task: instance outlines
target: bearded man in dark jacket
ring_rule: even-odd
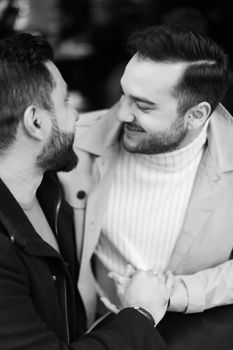
[[[165,349],[166,346],[154,326],[154,320],[157,324],[165,313],[169,296],[157,277],[152,274],[147,286],[143,291],[139,288],[141,279],[150,272],[137,272],[120,294],[124,308],[117,315],[107,319],[91,332],[86,332],[84,308],[77,288],[78,264],[75,248],[76,244],[73,227],[73,212],[63,198],[62,190],[56,176],[56,171],[69,171],[77,164],[77,158],[73,146],[77,113],[69,103],[67,87],[59,71],[53,62],[53,53],[49,44],[40,37],[22,33],[0,41],[0,206],[0,350],[66,350],[70,349],[85,350],[124,350]],[[151,298],[152,292],[158,298]],[[147,303],[152,299],[154,304]]]

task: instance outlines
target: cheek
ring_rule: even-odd
[[[145,131],[152,134],[158,132],[164,132],[170,129],[177,117],[177,114],[175,109],[168,106],[167,107],[167,108],[162,111],[154,111],[154,113],[149,115],[145,115],[139,122]]]
[[[76,121],[75,114],[73,111],[68,108],[61,107],[57,115],[58,124],[61,130],[71,132],[75,130]]]
[[[149,134],[154,134],[154,133],[166,131],[168,129],[169,129],[172,124],[173,121],[171,120],[174,118],[169,118],[167,114],[165,113],[154,113],[153,115],[143,118],[139,121],[140,126]]]

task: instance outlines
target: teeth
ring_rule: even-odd
[[[126,125],[127,129],[131,130],[132,131],[142,131],[142,129],[140,128],[127,125],[127,127]]]
[[[135,127],[131,128],[133,127],[129,127],[127,128],[131,131],[133,131],[138,132],[136,131],[141,132],[142,132],[142,129],[140,128],[133,128]]]

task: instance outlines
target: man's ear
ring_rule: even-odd
[[[190,129],[197,129],[200,127],[202,127],[208,118],[211,112],[211,107],[209,103],[207,102],[202,102],[197,105],[189,109],[186,114],[186,122],[189,130]]]
[[[42,121],[38,108],[35,106],[31,105],[27,107],[24,113],[23,122],[24,127],[26,131],[30,136],[39,140],[43,140],[44,137],[42,127]]]

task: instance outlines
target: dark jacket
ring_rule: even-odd
[[[129,309],[124,310],[108,322],[91,333],[80,338],[85,329],[85,314],[81,299],[76,287],[78,275],[78,263],[76,257],[73,224],[73,213],[70,207],[63,199],[62,192],[56,177],[52,174],[46,174],[37,192],[37,197],[49,223],[58,240],[61,255],[43,240],[36,232],[21,208],[4,183],[0,179],[0,350],[63,350],[67,349],[88,350],[94,350],[119,349],[124,350],[164,349],[165,345],[157,332],[146,318],[135,310]]]

